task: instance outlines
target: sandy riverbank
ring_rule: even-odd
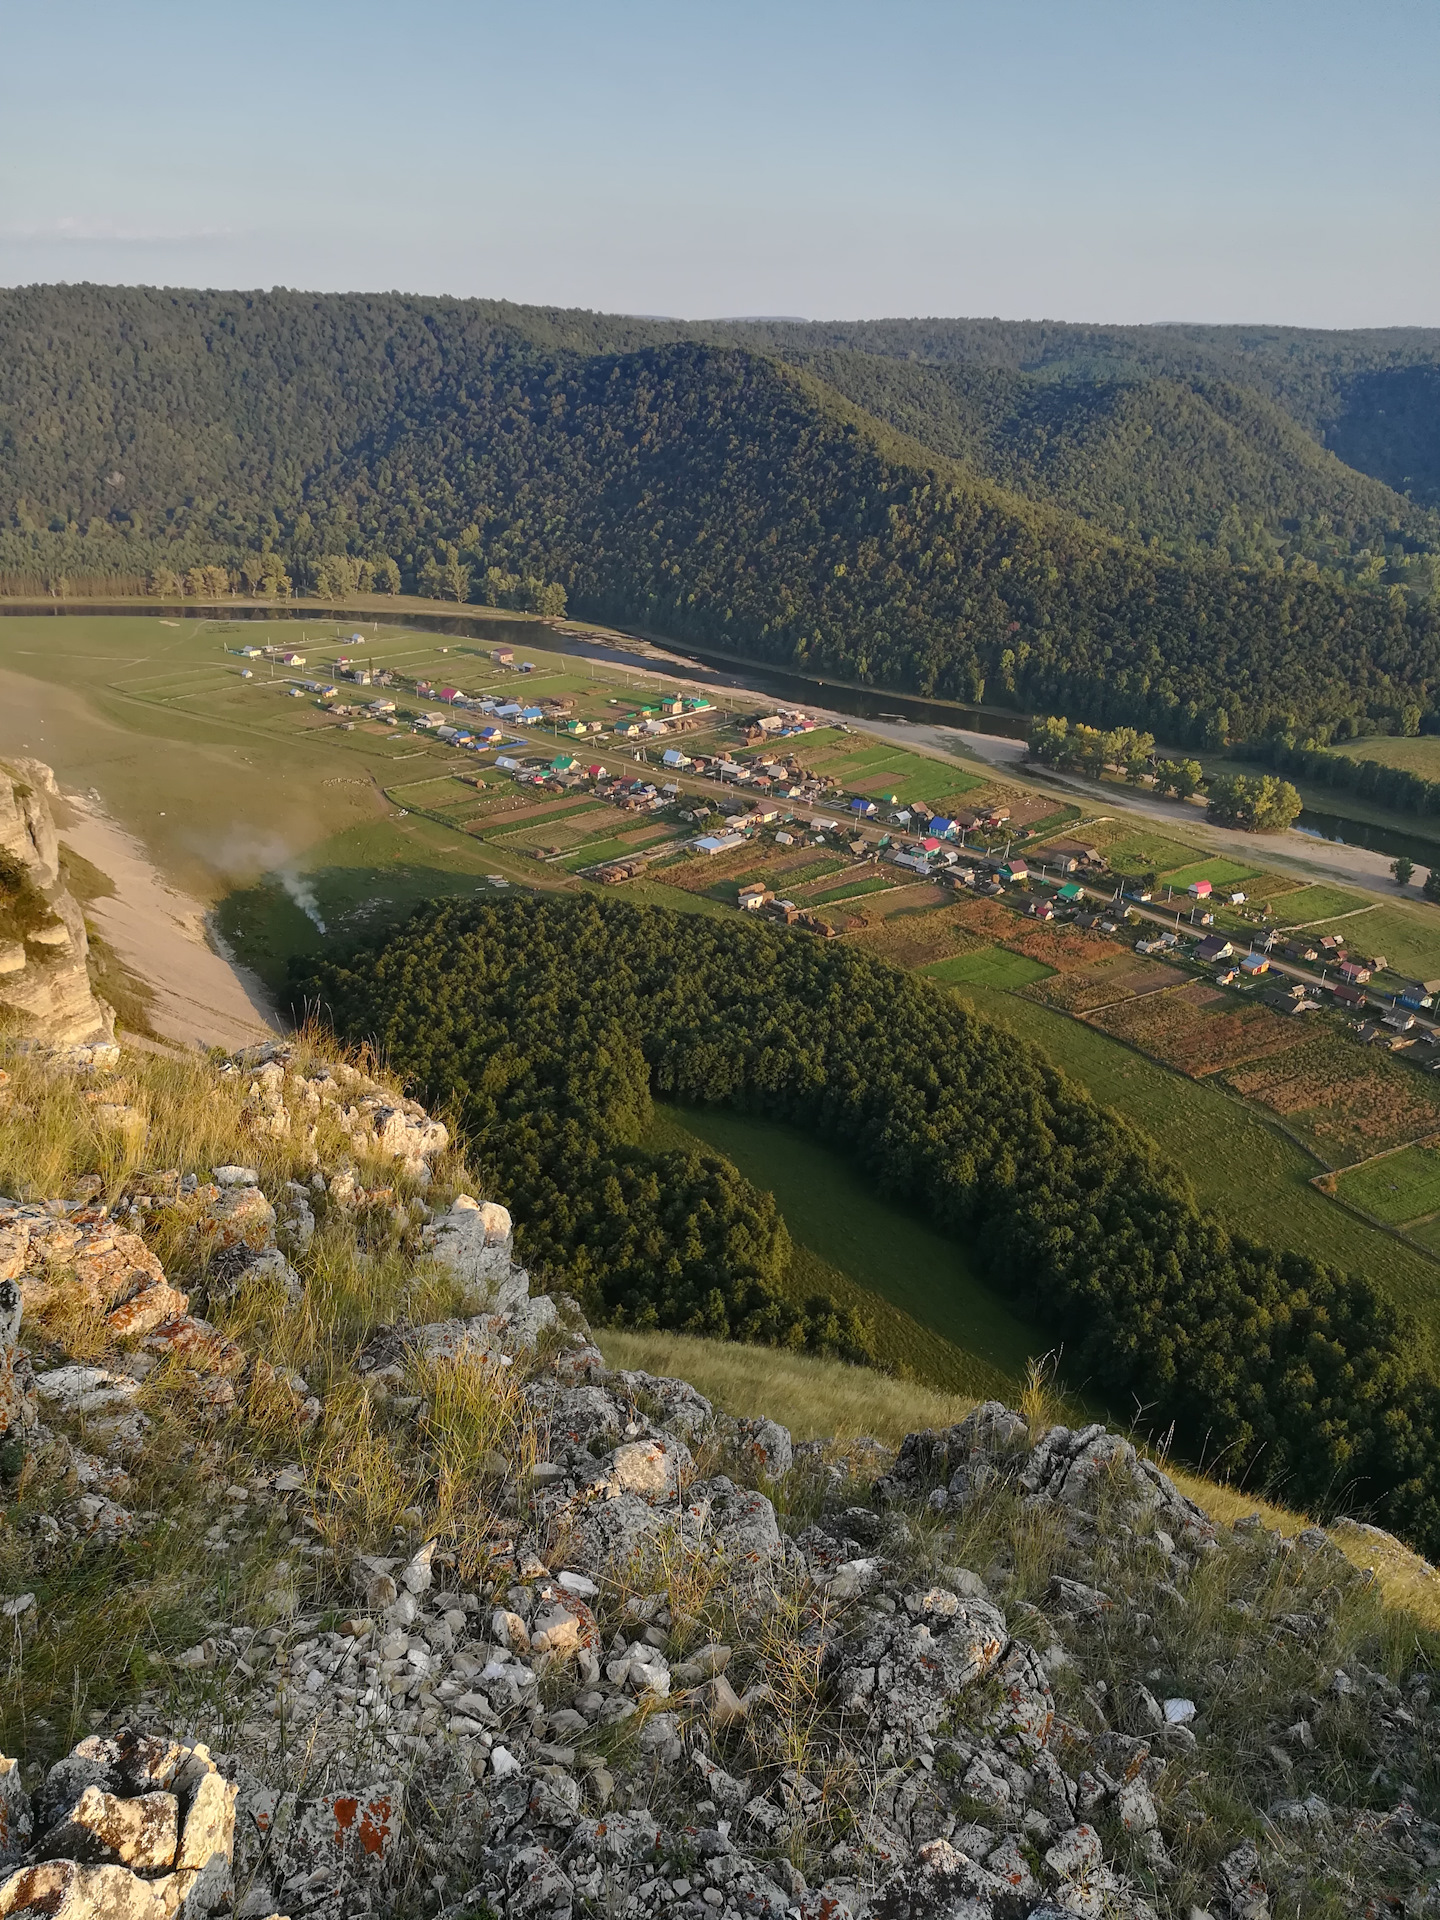
[[[63,797],[72,817],[60,838],[113,882],[115,893],[90,902],[86,914],[128,967],[152,988],[155,998],[148,1015],[156,1034],[186,1045],[242,1046],[274,1036],[278,1023],[255,976],[223,956],[210,941],[203,906],[162,879],[140,841],[110,817],[94,797],[68,793]]]

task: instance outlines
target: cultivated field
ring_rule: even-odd
[[[1095,1024],[1195,1079],[1248,1062],[1288,1052],[1306,1043],[1303,1017],[1286,1016],[1262,1005],[1237,1002],[1237,996],[1200,983],[1140,996],[1104,1008],[1090,1016]]]
[[[1315,1150],[1332,1166],[1343,1166],[1440,1130],[1440,1089],[1434,1077],[1384,1053],[1356,1045],[1346,1033],[1328,1026],[1309,1030],[1304,1045],[1233,1069],[1226,1076],[1229,1085],[1244,1097],[1270,1109],[1315,1146]]]

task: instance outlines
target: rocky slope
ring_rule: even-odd
[[[57,833],[48,798],[58,792],[52,769],[37,760],[0,761],[0,1031],[63,1047],[113,1041],[114,1012],[92,992],[87,966],[88,942],[82,910],[61,880]]]
[[[985,1404],[951,1430],[912,1434],[895,1453],[869,1441],[796,1444],[775,1421],[730,1419],[685,1382],[611,1368],[559,1285],[540,1293],[512,1260],[509,1215],[479,1198],[443,1126],[380,1080],[297,1046],[184,1069],[129,1062],[114,1076],[19,1060],[0,1106],[0,1158],[14,1199],[0,1207],[0,1625],[12,1642],[11,1763],[0,1759],[0,1914],[587,1916],[908,1920],[1440,1912],[1431,1637],[1314,1527],[1286,1540],[1252,1519],[1222,1529],[1122,1437]],[[62,1164],[25,1148],[40,1114],[70,1141],[55,1194],[33,1190]],[[195,1152],[233,1151],[210,1166],[168,1163],[187,1114]]]

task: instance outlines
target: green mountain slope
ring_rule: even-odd
[[[967,698],[998,695],[1104,720],[1123,717],[1195,743],[1361,711],[1385,721],[1440,687],[1440,635],[1434,603],[1210,559],[1179,563],[1118,540],[1060,508],[1026,501],[902,436],[811,375],[751,351],[686,342],[635,345],[647,324],[468,303],[340,296],[177,294],[80,288],[0,295],[0,572],[39,565],[132,569],[204,556],[233,563],[269,545],[303,582],[324,555],[390,556],[411,584],[442,554],[478,596],[493,581],[558,580],[581,610],[828,675]],[[624,351],[595,350],[614,331]]]
[[[759,323],[728,331],[727,336],[789,355],[840,350],[927,364],[984,366],[1055,379],[1107,382],[1164,379],[1202,388],[1219,381],[1257,394],[1275,403],[1310,436],[1352,466],[1428,507],[1440,504],[1440,329],[1409,328],[1339,331],[1281,327],[1178,325],[1121,327],[993,320],[899,319],[861,322]]]
[[[792,350],[786,354],[858,404],[933,449],[976,468],[1012,490],[1065,507],[1126,537],[1159,543],[1182,555],[1202,546],[1246,561],[1304,557],[1357,570],[1354,559],[1396,543],[1420,553],[1440,550],[1440,519],[1323,450],[1274,403],[1251,391],[1214,381],[1199,387],[1166,378],[1094,381],[1049,378],[968,363],[932,366],[854,352]]]

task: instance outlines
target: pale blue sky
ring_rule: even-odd
[[[1440,3],[1424,0],[994,0],[993,4],[836,0],[665,0],[410,0],[257,0],[221,8],[209,0],[0,0],[0,284],[52,279],[457,293],[681,316],[768,313],[829,317],[927,313],[1107,320],[1258,320],[1323,325],[1440,324]]]

